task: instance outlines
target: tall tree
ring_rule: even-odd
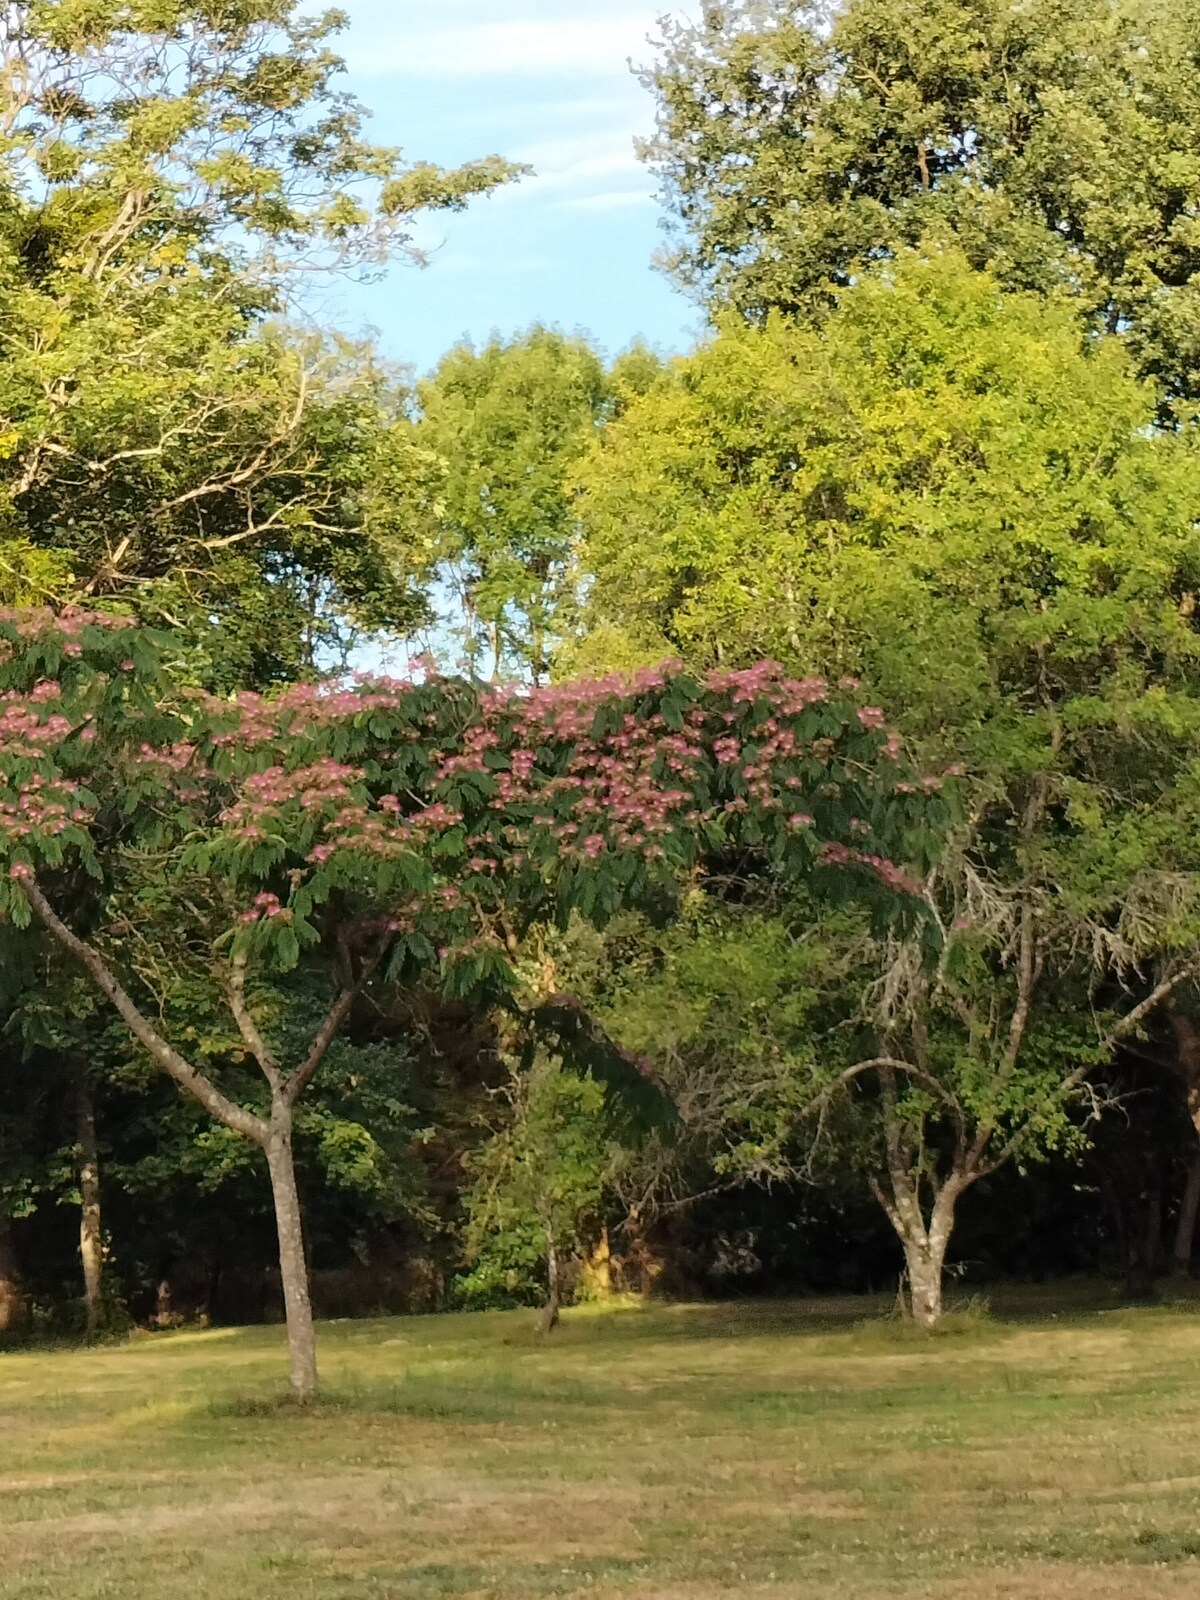
[[[269,701],[252,694],[214,700],[161,683],[151,641],[127,623],[95,614],[29,612],[0,625],[9,658],[1,663],[0,765],[6,797],[0,805],[0,907],[20,928],[35,923],[88,975],[156,1065],[220,1124],[264,1152],[274,1197],[294,1393],[304,1399],[316,1392],[316,1356],[293,1146],[297,1106],[375,975],[466,997],[505,991],[521,936],[533,923],[577,912],[599,922],[624,904],[667,893],[705,845],[729,833],[791,873],[855,871],[894,890],[908,885],[886,850],[919,845],[928,808],[871,716],[822,681],[791,682],[772,664],[703,681],[678,672],[522,694],[453,681],[365,683],[350,691],[296,687]],[[171,1037],[164,1021],[181,989],[192,991],[189,1008],[227,1017],[260,1079],[254,1086],[201,1054]],[[327,1007],[309,1038],[289,1036],[263,1004],[272,973],[300,966]]]
[[[0,47],[0,556],[0,581],[19,598],[115,596],[160,621],[223,614],[231,623],[229,676],[290,674],[304,664],[304,631],[317,611],[358,613],[369,623],[411,620],[415,604],[391,502],[411,458],[397,459],[395,387],[361,353],[291,336],[277,326],[313,271],[370,271],[395,253],[412,255],[411,218],[424,208],[457,207],[514,174],[495,157],[451,171],[402,163],[397,153],[364,140],[362,109],[340,90],[331,37],[346,19],[337,12],[306,19],[294,0],[18,0],[6,9]]]
[[[879,259],[933,231],[951,230],[975,267],[990,267],[1011,288],[1071,287],[1100,328],[1129,330],[1139,364],[1171,396],[1200,394],[1200,64],[1200,18],[1190,0],[901,0],[716,0],[695,24],[665,22],[661,58],[645,76],[659,100],[659,132],[645,147],[676,223],[670,268],[705,301],[759,318],[770,308],[806,314]]]
[[[775,651],[794,668],[857,675],[929,758],[966,763],[970,798],[962,828],[925,883],[926,905],[941,930],[936,961],[910,943],[873,946],[873,978],[861,980],[864,1050],[841,1066],[843,1087],[870,1075],[881,1165],[874,1176],[932,1317],[937,1315],[941,1257],[958,1198],[997,1162],[1062,1134],[1072,1095],[1087,1105],[1086,1068],[1192,978],[1200,951],[1200,866],[1191,774],[1200,751],[1195,435],[1155,430],[1155,391],[1132,374],[1119,338],[1084,340],[1071,302],[1008,292],[952,250],[905,255],[843,293],[818,330],[771,317],[762,330],[733,321],[613,424],[580,472],[590,604],[599,627],[578,649],[585,664],[599,666],[595,651],[733,661]]]
[[[462,653],[472,669],[496,676],[509,672],[545,679],[574,599],[569,580],[569,560],[576,530],[570,471],[594,438],[598,426],[619,407],[623,393],[646,382],[658,365],[650,352],[635,349],[617,361],[610,373],[588,341],[537,326],[509,341],[494,339],[480,350],[464,344],[447,353],[430,377],[417,385],[412,441],[418,460],[432,459],[417,527],[450,595],[452,613],[445,621],[452,636],[461,636]]]

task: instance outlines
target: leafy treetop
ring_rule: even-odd
[[[281,329],[313,271],[370,271],[397,254],[413,256],[412,219],[420,210],[458,207],[518,172],[495,157],[445,172],[365,140],[363,110],[340,89],[331,39],[347,18],[337,11],[306,19],[294,0],[19,0],[5,8],[0,50],[0,328],[0,596],[12,603],[72,599],[87,606],[117,595],[124,610],[198,634],[213,615],[231,624],[207,681],[260,684],[310,671],[332,615],[366,627],[409,626],[421,608],[410,586],[415,568],[394,513],[420,468],[397,434],[402,387],[362,349]]]
[[[267,969],[293,967],[306,946],[358,940],[387,951],[393,975],[444,982],[453,993],[509,978],[510,956],[524,926],[577,911],[601,921],[624,904],[658,898],[709,850],[750,849],[785,873],[855,873],[895,891],[910,882],[893,858],[922,850],[922,829],[941,814],[937,779],[915,780],[878,711],[822,679],[791,680],[775,663],[699,677],[678,667],[530,692],[432,677],[423,682],[371,680],[336,688],[296,686],[270,699],[246,692],[228,699],[181,691],[164,701],[154,641],[119,618],[23,613],[0,622],[8,656],[0,672],[0,855],[7,869],[0,901],[16,922],[29,919],[29,898],[75,862],[100,883],[112,881],[114,853],[152,852],[156,887],[173,875],[203,881],[216,900],[210,938]]]
[[[672,270],[704,299],[758,319],[769,309],[808,313],[874,263],[932,231],[950,230],[975,266],[993,268],[1009,288],[1075,291],[1100,328],[1129,330],[1141,368],[1174,397],[1200,394],[1200,81],[1200,18],[1189,0],[842,0],[715,0],[695,24],[665,21],[661,58],[645,76],[659,101],[659,130],[644,151],[660,175],[676,224]]]

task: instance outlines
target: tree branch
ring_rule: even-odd
[[[1127,1014],[1116,1022],[1102,1040],[1105,1047],[1110,1048],[1137,1029],[1146,1018],[1184,982],[1200,974],[1200,966],[1189,964],[1161,981],[1150,994]]]
[[[961,1116],[961,1109],[952,1095],[933,1075],[902,1059],[888,1056],[881,1056],[859,1062],[839,1074],[827,1093],[851,1081],[858,1076],[870,1071],[899,1072],[920,1083],[951,1109],[956,1116]]]
[[[157,1064],[187,1093],[198,1102],[220,1123],[265,1148],[270,1128],[265,1121],[228,1098],[203,1074],[194,1069],[149,1022],[109,968],[97,950],[75,934],[58,916],[35,880],[30,877],[19,880],[35,914],[59,944],[80,962],[113,1005],[134,1036]]]
[[[282,1094],[288,1106],[294,1106],[316,1073],[368,979],[380,963],[391,941],[392,935],[387,933],[364,963],[356,979],[341,989],[314,1038],[305,1059],[283,1083]]]
[[[239,953],[234,956],[226,985],[227,1002],[244,1041],[257,1062],[273,1092],[277,1092],[282,1086],[283,1078],[278,1061],[264,1039],[247,1003],[245,992],[246,962],[245,954]]]

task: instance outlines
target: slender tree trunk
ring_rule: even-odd
[[[93,1087],[85,1068],[80,1070],[76,1088],[76,1136],[80,1151],[79,1175],[81,1199],[80,1224],[80,1251],[84,1288],[84,1307],[87,1333],[92,1337],[99,1331],[103,1318],[102,1286],[103,1270],[103,1249],[100,1176]]]
[[[206,1292],[205,1313],[210,1325],[217,1321],[220,1302],[222,1271],[222,1257],[218,1249],[213,1255],[210,1262]]]
[[[270,1174],[279,1243],[279,1258],[286,1317],[291,1389],[296,1400],[307,1403],[316,1397],[318,1386],[315,1334],[302,1223],[292,1147],[292,1111],[277,1096],[272,1111],[270,1134],[265,1149]]]
[[[548,1295],[539,1320],[539,1330],[544,1335],[551,1333],[559,1321],[560,1313],[560,1266],[557,1248],[552,1230],[547,1226],[547,1279]]]
[[[292,1390],[300,1401],[314,1398],[318,1385],[313,1319],[292,1148],[293,1106],[315,1074],[363,988],[385,954],[392,938],[390,931],[360,963],[357,975],[338,992],[304,1058],[291,1074],[284,1073],[261,1034],[245,998],[245,959],[235,957],[225,977],[229,1004],[235,1021],[271,1089],[271,1117],[266,1120],[224,1094],[213,1081],[193,1067],[147,1019],[96,949],[81,939],[63,922],[32,876],[21,882],[32,909],[54,938],[80,962],[157,1065],[222,1125],[257,1144],[266,1154],[271,1180],[280,1250],[280,1267],[285,1302]]]
[[[25,1322],[27,1309],[18,1262],[13,1242],[10,1218],[0,1215],[0,1336],[19,1331]]]
[[[1189,1275],[1193,1252],[1197,1219],[1200,1212],[1200,1148],[1194,1152],[1189,1166],[1176,1227],[1173,1251],[1173,1266],[1176,1274]]]
[[[1162,1245],[1162,1191],[1161,1174],[1156,1173],[1151,1187],[1140,1195],[1140,1229],[1131,1230],[1129,1251],[1127,1260],[1126,1297],[1133,1300],[1153,1298]]]

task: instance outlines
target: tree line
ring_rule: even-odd
[[[1197,662],[1200,22],[1183,0],[992,5],[949,0],[710,4],[696,26],[668,24],[645,78],[659,116],[643,154],[660,176],[671,241],[663,263],[710,317],[697,349],[670,360],[636,344],[614,360],[549,328],[452,351],[419,382],[341,337],[300,331],[289,311],[315,272],[366,270],[406,252],[417,212],[461,205],[522,173],[495,156],[447,173],[366,143],[362,112],[337,90],[331,19],[305,21],[291,0],[48,3],[13,6],[4,39],[1,412],[5,1037],[0,1104],[0,1328],[171,1316],[170,1281],[257,1270],[263,1308],[283,1286],[297,1393],[315,1387],[308,1267],[394,1278],[410,1303],[544,1301],[548,1328],[564,1295],[676,1275],[692,1282],[895,1282],[922,1326],[938,1322],[954,1241],[1009,1272],[1094,1265],[1118,1252],[1141,1288],[1169,1253],[1187,1268],[1200,1198],[1200,669]],[[346,662],[391,640],[429,653],[413,682],[346,678]],[[1057,1255],[1030,1237],[1056,1212]]]

